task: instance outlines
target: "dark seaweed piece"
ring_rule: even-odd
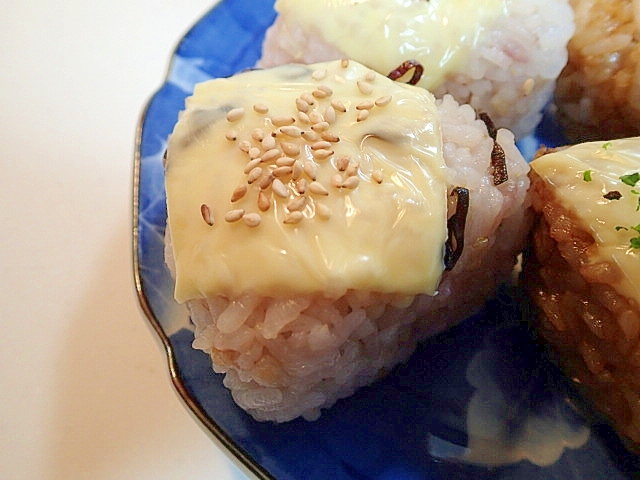
[[[505,153],[502,147],[497,143],[497,129],[487,113],[480,113],[479,117],[485,124],[489,135],[493,141],[493,146],[491,154],[491,164],[493,169],[494,185],[497,186],[507,181],[508,180],[508,176]]]
[[[469,193],[468,189],[461,187],[455,187],[450,195],[457,195],[456,208],[456,212],[447,220],[448,236],[445,246],[445,256],[444,261],[446,270],[452,270],[462,253],[464,245],[464,234],[469,205]]]
[[[424,71],[424,67],[418,62],[414,60],[406,60],[399,66],[387,75],[390,79],[395,81],[400,78],[413,68],[414,72],[412,77],[407,83],[412,85],[416,85],[419,81]]]

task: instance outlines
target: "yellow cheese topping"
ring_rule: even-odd
[[[640,248],[634,248],[635,242],[640,240],[640,223],[640,182],[635,183],[636,175],[640,175],[640,137],[606,142],[594,142],[581,144],[542,156],[532,162],[532,169],[554,188],[557,196],[564,206],[575,213],[584,226],[591,231],[598,247],[593,262],[608,261],[617,264],[623,274],[623,278],[616,287],[625,296],[640,302]]]
[[[418,85],[431,90],[441,83],[445,76],[465,62],[493,20],[504,13],[504,0],[309,0],[278,0],[275,6],[286,28],[293,31],[300,29],[317,34],[347,57],[352,58],[381,73],[388,74],[405,60],[414,59],[424,66],[424,73]],[[295,58],[303,53],[295,51],[296,45],[282,46],[290,49]]]
[[[180,302],[203,296],[222,295],[234,298],[246,292],[269,296],[321,293],[328,296],[340,295],[349,289],[405,294],[435,294],[443,269],[443,254],[446,237],[447,181],[435,98],[424,89],[392,81],[355,62],[342,60],[308,66],[296,65],[245,72],[227,79],[216,79],[197,85],[169,140],[166,171],[168,226],[173,243],[176,271],[175,298]]]

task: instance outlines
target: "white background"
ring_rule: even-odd
[[[135,294],[132,271],[132,162],[136,127],[143,105],[163,80],[170,55],[183,33],[213,5],[214,1],[118,0],[107,2],[26,0],[20,2],[0,0],[0,327],[0,477],[4,479],[246,479],[185,409],[171,384],[162,347],[146,323]]]

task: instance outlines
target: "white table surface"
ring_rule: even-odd
[[[184,32],[215,3],[211,0],[116,0],[108,2],[24,0],[20,2],[0,0],[0,323],[3,332],[0,349],[0,479],[247,479],[191,416],[172,387],[162,348],[146,321],[137,301],[132,274],[132,170],[135,133],[141,109],[164,78],[171,52]]]

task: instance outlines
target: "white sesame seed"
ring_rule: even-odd
[[[308,103],[303,99],[301,98],[297,98],[296,101],[296,106],[298,110],[298,111],[306,113],[309,111],[310,107]]]
[[[328,131],[323,131],[325,132],[321,132],[321,138],[326,141],[333,143],[337,143],[340,139],[337,135],[333,133]]]
[[[286,205],[287,210],[292,211],[298,211],[302,210],[305,206],[306,202],[306,198],[303,196],[296,196],[288,202],[287,207]]]
[[[256,147],[251,147],[248,153],[249,153],[249,157],[252,159],[258,158],[262,152],[260,148]]]
[[[340,155],[336,160],[336,168],[340,171],[345,171],[349,165],[350,161],[349,157],[345,155]]]
[[[329,149],[325,149],[323,147],[322,149],[314,150],[313,153],[313,157],[320,160],[325,159],[333,155],[334,151]]]
[[[279,129],[280,132],[290,137],[295,138],[300,137],[302,133],[302,131],[299,127],[295,126],[291,125],[293,126],[284,126]]]
[[[225,215],[225,221],[230,222],[235,222],[239,220],[244,216],[245,210],[243,209],[232,209],[234,210],[229,210]]]
[[[297,115],[300,122],[304,124],[310,124],[311,122],[308,115],[304,112],[299,111]]]
[[[281,157],[276,160],[276,164],[278,167],[289,166],[289,167],[293,165],[295,161],[295,159],[290,157],[284,156],[282,157]]]
[[[210,209],[207,204],[202,204],[201,207],[201,213],[202,217],[206,223],[211,227],[214,223],[214,219],[212,213]]]
[[[356,188],[359,184],[360,180],[358,176],[351,176],[347,178],[346,178],[342,184],[342,187],[350,189],[352,189]]]
[[[345,58],[341,59],[341,67],[343,68],[347,68],[349,65],[349,60],[348,58]]]
[[[324,205],[323,203],[317,202],[316,201],[315,208],[316,212],[319,217],[324,220],[329,219],[331,215],[331,211],[328,206]]]
[[[311,76],[313,80],[321,80],[325,78],[327,74],[327,70],[325,69],[321,69],[313,72]]]
[[[237,131],[233,130],[226,131],[225,138],[230,141],[234,141],[237,140]]]
[[[253,108],[255,112],[260,114],[264,114],[268,113],[269,109],[270,108],[266,105],[261,103],[258,103],[253,105]]]
[[[245,185],[240,185],[240,186],[236,188],[233,192],[231,196],[231,201],[232,203],[237,201],[244,197],[247,192],[247,186]]]
[[[259,142],[263,140],[265,136],[265,134],[263,130],[259,128],[252,129],[251,136],[254,140]]]
[[[325,131],[330,127],[329,123],[325,121],[326,122],[322,122],[314,123],[310,128],[316,132],[320,132]]]
[[[522,92],[524,96],[527,96],[531,94],[535,85],[535,81],[533,78],[529,78],[523,82],[522,87]]]
[[[282,177],[291,174],[293,170],[291,166],[282,166],[275,168],[271,173],[276,177]]]
[[[242,217],[243,222],[248,226],[251,227],[257,227],[261,222],[261,216],[257,213],[254,212],[250,213],[245,213]]]
[[[383,96],[378,98],[374,102],[376,106],[383,107],[387,105],[391,102],[392,98],[390,95],[386,95],[388,96]]]
[[[278,196],[283,198],[287,198],[289,195],[289,191],[285,184],[279,179],[275,177],[272,183],[272,189],[274,193]]]
[[[307,188],[307,183],[306,179],[302,178],[301,178],[296,181],[295,186],[296,192],[302,195],[306,192]]]
[[[332,89],[329,87],[325,85],[319,85],[312,93],[312,95],[316,98],[320,99],[325,98],[332,95],[333,93]]]
[[[372,82],[375,80],[376,76],[376,72],[372,71],[374,70],[369,70],[364,77],[366,81],[371,82]]]
[[[282,155],[282,151],[280,149],[276,148],[272,148],[267,151],[261,156],[262,162],[263,162],[267,163],[275,160],[281,156]]]
[[[256,181],[261,176],[263,172],[262,168],[258,166],[259,167],[254,167],[247,175],[247,182],[250,184]]]
[[[339,174],[334,174],[331,178],[331,185],[334,187],[338,188],[342,186],[343,182],[343,177]]]
[[[295,123],[295,118],[290,116],[273,116],[275,117],[271,117],[271,121],[274,126],[279,127],[293,125],[291,124]]]
[[[303,218],[303,216],[302,212],[298,211],[294,211],[287,214],[286,214],[283,220],[283,223],[288,224],[296,224],[300,222]]]
[[[270,207],[271,203],[268,197],[264,191],[260,191],[258,194],[258,199],[257,201],[259,210],[264,212],[268,210]]]
[[[321,183],[317,181],[314,181],[309,184],[308,188],[310,192],[315,194],[322,195],[328,195],[329,193],[325,187]]]
[[[331,144],[327,141],[321,140],[323,141],[319,141],[312,144],[311,147],[312,150],[327,149],[331,148]]]
[[[328,106],[325,110],[324,117],[326,121],[330,124],[331,124],[335,123],[336,119],[336,113],[335,109],[331,106]]]
[[[246,164],[244,169],[244,173],[247,174],[256,167],[260,165],[262,159],[258,157],[251,160]]]
[[[248,153],[252,146],[251,142],[247,141],[249,140],[244,140],[238,144],[240,150],[246,153]]]
[[[314,142],[320,140],[321,138],[320,134],[315,132],[311,130],[306,130],[302,132],[302,137],[309,142]]]
[[[243,117],[245,112],[244,108],[234,108],[227,113],[226,117],[227,121],[231,122],[235,122],[239,120]]]
[[[274,179],[274,177],[270,172],[269,174],[262,177],[258,183],[259,189],[263,190],[267,189],[272,183]]]
[[[331,106],[338,112],[339,112],[343,113],[347,111],[347,108],[342,101],[335,99],[331,101]]]
[[[291,157],[295,157],[299,155],[300,153],[300,147],[296,144],[288,142],[281,142],[280,146],[284,153],[289,156]]]
[[[383,174],[381,170],[374,170],[372,173],[372,178],[375,182],[379,184],[382,183],[383,179]]]
[[[261,145],[264,150],[270,150],[276,147],[276,142],[275,138],[269,135],[269,136],[264,137],[261,141]]]
[[[367,119],[370,113],[370,110],[359,110],[357,116],[357,122],[359,122],[363,121]]]
[[[369,100],[362,102],[357,105],[356,104],[356,109],[359,110],[369,110],[373,108],[374,106],[374,102]]]
[[[359,165],[357,162],[350,162],[346,170],[345,169],[345,174],[348,176],[353,176],[357,174],[358,173]]]
[[[324,116],[318,111],[314,109],[308,113],[308,117],[311,123],[314,124],[319,123],[325,121]]]
[[[305,174],[312,180],[316,180],[317,172],[317,166],[314,162],[310,161],[306,161],[304,164],[303,169]]]
[[[294,180],[298,180],[302,174],[304,169],[302,162],[298,160],[296,160],[293,165],[292,168],[292,179]]]
[[[303,94],[299,97],[303,100],[309,105],[315,105],[316,102],[314,97],[310,94]]]
[[[365,81],[358,81],[357,84],[359,91],[367,96],[373,92],[373,86],[369,83]]]

